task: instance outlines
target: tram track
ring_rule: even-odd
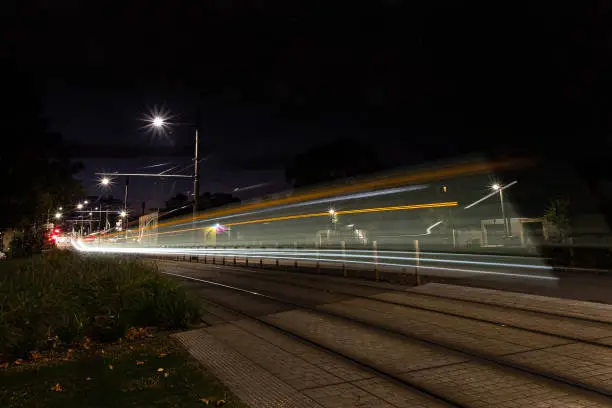
[[[453,344],[401,331],[382,325],[376,325],[369,321],[335,311],[323,309],[320,307],[293,301],[283,296],[255,291],[243,286],[230,285],[209,279],[203,279],[183,273],[168,272],[164,273],[174,277],[200,283],[204,285],[219,287],[225,290],[237,291],[247,295],[266,299],[270,301],[278,302],[295,309],[305,311],[310,314],[327,318],[339,319],[361,327],[362,329],[384,334],[396,338],[401,338],[411,344],[418,344],[433,348],[439,353],[449,353],[462,356],[464,360],[495,367],[496,372],[509,372],[545,381],[558,387],[565,387],[575,392],[586,393],[608,398],[612,396],[610,390],[602,388],[554,373],[535,369],[526,365],[513,362],[506,359],[473,350],[468,350]],[[257,319],[262,320],[261,316],[250,316]],[[288,331],[286,327],[278,327],[284,331]],[[265,324],[271,324],[267,320]],[[227,307],[232,307],[227,305],[221,305]],[[327,347],[324,343],[322,347]],[[309,290],[318,290],[313,288]],[[453,403],[452,399],[448,400]]]

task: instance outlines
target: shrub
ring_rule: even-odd
[[[4,262],[0,267],[0,360],[26,355],[31,350],[48,348],[81,340],[87,336],[101,341],[114,340],[124,335],[129,326],[155,326],[166,329],[184,328],[200,318],[199,306],[176,281],[158,274],[154,267],[141,261],[134,260],[87,256],[66,252],[52,252],[35,258]]]

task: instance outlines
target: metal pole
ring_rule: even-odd
[[[126,215],[125,216],[125,237],[127,243],[128,231],[128,221],[127,206],[128,190],[129,180],[129,176],[127,176],[126,179],[125,187],[124,200],[124,211]]]
[[[199,147],[199,132],[196,126],[195,132],[195,136],[194,159],[194,174],[193,178],[194,184],[194,195],[193,214],[194,219],[198,210],[199,198],[199,174],[198,165],[199,157],[198,153]]]
[[[345,255],[346,257],[345,250],[346,248],[345,241],[341,241],[342,257],[342,266],[343,276],[347,277],[347,272],[345,260]]]
[[[416,285],[420,285],[421,284],[420,277],[420,273],[419,269],[420,265],[420,252],[419,243],[418,239],[414,240],[415,254],[415,265],[416,265],[415,269]]]
[[[377,241],[373,241],[372,243],[373,251],[374,265],[375,277],[376,281],[380,281],[380,273],[378,265],[378,256],[377,245]]]
[[[500,187],[499,193],[501,210],[503,223],[504,227],[504,231],[505,237],[509,237],[508,231],[508,227],[506,218],[505,211],[503,196],[503,191]]]

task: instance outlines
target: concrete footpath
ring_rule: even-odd
[[[416,392],[411,391],[379,376],[374,372],[360,368],[358,365],[313,346],[303,343],[249,319],[230,322],[203,329],[181,333],[174,335],[204,367],[219,379],[249,407],[326,407],[333,408],[365,406],[370,407],[410,407],[417,408],[446,406]]]
[[[401,408],[459,406],[466,407],[539,408],[568,407],[612,407],[612,401],[606,397],[612,390],[612,305],[434,283],[396,292],[379,292],[352,299],[328,300],[315,307],[322,312],[329,310],[354,319],[370,322],[371,327],[301,308],[257,308],[258,296],[227,296],[233,292],[222,288],[210,289],[209,296],[228,305],[263,311],[254,313],[260,320],[251,319],[208,303],[206,310],[215,317],[206,328],[175,334],[175,338],[210,372],[217,377],[249,407],[397,407]],[[480,360],[457,350],[474,350],[529,368],[533,374]],[[253,276],[254,291],[289,290],[280,281],[258,280]],[[420,336],[439,344],[452,343],[456,351],[402,337],[401,333]],[[317,287],[317,281],[329,281],[325,287],[332,291],[334,278],[304,276],[298,277]],[[556,380],[556,376],[584,385],[591,391]],[[442,398],[437,399],[418,390],[415,386]],[[294,292],[294,296],[306,296],[306,292]],[[435,314],[434,309],[454,314]],[[380,331],[382,326],[391,332]]]

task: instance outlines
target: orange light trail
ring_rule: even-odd
[[[334,212],[339,215],[367,213],[390,211],[412,210],[429,208],[453,207],[458,205],[458,202],[453,201],[451,202],[443,202],[419,204],[398,206],[381,207],[350,210],[341,210]],[[319,212],[317,213],[312,213],[266,218],[239,222],[224,224],[224,226],[232,226],[253,224],[288,220],[309,218],[316,217],[330,216],[329,212]],[[200,227],[198,228],[191,228],[148,234],[144,234],[138,237],[143,237],[170,234],[174,234],[198,230],[212,227]]]
[[[157,224],[159,228],[193,221],[207,219],[270,207],[284,205],[338,195],[398,186],[449,178],[465,176],[511,168],[521,167],[533,163],[527,159],[511,159],[494,162],[480,162],[458,165],[396,176],[366,180],[358,184],[337,186],[313,191],[269,201],[262,201],[210,212],[193,217],[183,217]],[[106,235],[110,237],[121,234],[119,231]]]

